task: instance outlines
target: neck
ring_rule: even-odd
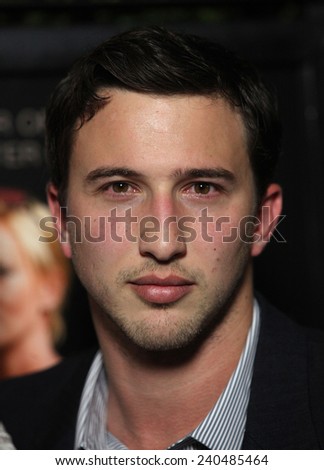
[[[48,334],[44,335],[44,333],[40,334],[40,332],[33,332],[7,345],[0,347],[0,380],[28,374],[40,371],[56,365],[61,360],[59,355],[52,346],[51,339]]]
[[[168,352],[149,352],[141,350],[134,345],[120,339],[120,334],[114,325],[104,328],[98,324],[98,316],[94,318],[108,376],[109,384],[108,415],[107,429],[130,449],[164,449],[193,430],[209,412],[226,386],[239,361],[251,325],[253,308],[252,287],[248,293],[239,293],[230,307],[223,321],[195,348]]]

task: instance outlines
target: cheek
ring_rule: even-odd
[[[205,215],[199,218],[200,223],[195,225],[195,240],[198,246],[199,245],[201,250],[205,249],[208,253],[215,252],[219,255],[223,252],[230,252],[231,249],[235,250],[242,240],[242,233],[241,223],[236,216],[236,218],[228,216],[220,216],[216,217],[209,215]]]
[[[76,271],[85,284],[92,283],[92,279],[105,278],[113,278],[114,274],[125,261],[129,260],[132,250],[133,243],[127,241],[120,230],[111,232],[106,223],[106,228],[102,223],[102,228],[97,224],[92,227],[91,235],[85,231],[80,241],[74,240],[72,244],[72,259]]]
[[[2,306],[12,307],[13,313],[15,313],[15,306],[24,305],[24,304],[29,293],[29,285],[27,276],[22,273],[13,273],[0,283],[0,301]]]
[[[245,218],[240,216],[236,213],[229,215],[216,215],[203,210],[198,218],[196,216],[196,222],[193,227],[196,239],[206,243],[206,244],[218,246],[223,243],[226,244],[235,243],[236,241],[244,239],[244,234],[245,224],[243,222]],[[228,208],[223,210],[225,214],[229,214],[230,212]]]
[[[247,263],[250,249],[249,244],[242,240],[240,233],[236,225],[224,225],[221,230],[210,231],[200,235],[191,245],[191,250],[199,264],[205,267],[205,270],[214,276],[218,275],[224,278],[231,275],[241,269]],[[190,243],[188,249],[190,250]]]
[[[38,300],[39,296],[35,285],[35,281],[22,274],[12,275],[6,282],[2,282],[0,286],[0,336],[1,342],[14,340],[14,338],[23,333],[31,322],[34,322],[35,318],[39,315]]]
[[[77,245],[82,243],[88,245],[103,246],[107,244],[112,245],[116,243],[120,243],[125,240],[131,239],[131,233],[134,229],[132,221],[123,214],[121,215],[112,210],[112,213],[105,215],[84,216],[81,218],[77,216],[69,216],[66,226],[70,240],[73,245]]]

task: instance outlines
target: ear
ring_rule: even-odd
[[[59,201],[58,190],[54,184],[50,183],[47,186],[47,201],[53,217],[55,218],[56,227],[60,236],[60,240],[64,254],[70,259],[72,255],[71,244],[70,246],[69,235],[67,230],[66,221],[66,213],[65,208],[62,207]]]
[[[258,216],[259,223],[256,227],[256,231],[254,233],[254,241],[251,246],[251,256],[257,256],[262,252],[269,241],[280,219],[282,207],[282,190],[280,186],[276,184],[270,184],[268,187],[260,205]]]

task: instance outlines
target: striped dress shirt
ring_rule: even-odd
[[[254,303],[252,323],[239,362],[222,394],[208,414],[198,426],[189,434],[169,447],[170,450],[191,450],[200,449],[223,450],[239,450],[242,445],[245,428],[247,409],[249,400],[254,360],[259,334],[260,315],[258,303],[255,299]],[[106,408],[108,393],[108,384],[101,353],[98,352],[92,364],[87,377],[81,399],[78,415],[76,431],[75,449],[99,449],[122,450],[128,449],[106,429],[106,421],[107,417]]]

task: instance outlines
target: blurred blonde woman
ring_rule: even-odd
[[[61,314],[62,305],[64,301],[69,280],[69,265],[61,250],[59,240],[52,242],[41,242],[38,238],[46,236],[40,228],[40,219],[50,216],[47,206],[29,197],[24,192],[8,189],[0,189],[0,379],[4,379],[35,372],[56,365],[61,359],[55,347],[56,343],[62,338],[64,331],[64,324]]]

